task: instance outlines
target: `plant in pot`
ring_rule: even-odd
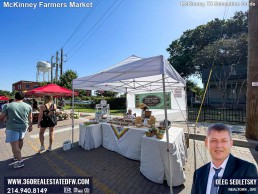
[[[159,131],[157,128],[153,127],[151,128],[155,136],[156,135],[160,132]]]
[[[151,138],[154,134],[154,131],[151,129],[149,129],[150,136]]]
[[[69,117],[68,113],[63,113],[62,116],[65,120],[69,118]]]
[[[159,131],[159,133],[155,136],[159,139],[162,139],[164,137],[164,133],[166,132],[163,131]]]

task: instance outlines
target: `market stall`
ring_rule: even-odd
[[[68,89],[55,84],[50,84],[30,90],[25,93],[25,96],[28,97],[43,97],[45,95],[52,95],[54,97],[71,97],[72,95],[76,96],[79,94],[76,92],[73,93],[73,91]]]
[[[4,96],[0,96],[0,101],[8,101],[10,99],[8,97]]]
[[[158,103],[159,109],[163,111],[166,129],[166,141],[168,165],[168,172],[171,173],[171,164],[169,154],[170,148],[169,143],[168,118],[169,110],[173,111],[173,107],[176,107],[182,116],[182,120],[186,120],[184,111],[186,110],[185,87],[186,82],[169,63],[164,56],[158,56],[147,58],[141,58],[136,56],[132,56],[108,69],[95,74],[79,78],[73,80],[73,89],[96,90],[110,91],[124,93],[128,96],[130,95],[135,104],[131,107],[137,107],[137,103],[144,102],[140,100],[144,100],[149,101],[151,94],[158,94],[160,98]],[[171,97],[175,99],[173,104],[171,107]],[[173,185],[171,178],[168,182],[172,182],[168,185]],[[129,97],[126,104],[130,105],[130,100],[128,103]],[[71,126],[75,126],[73,122]],[[72,137],[72,143],[73,141],[73,135]]]

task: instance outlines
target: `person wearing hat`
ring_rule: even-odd
[[[144,118],[145,118],[145,111],[148,110],[149,110],[146,104],[142,103],[141,103],[137,106],[142,110],[141,113],[141,117]]]

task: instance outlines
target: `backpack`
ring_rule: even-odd
[[[51,104],[50,108],[48,110],[45,104],[45,106],[47,111],[44,112],[43,117],[41,122],[41,126],[44,127],[52,127],[56,125],[57,125],[57,118],[54,110],[53,110],[54,106],[54,104]],[[54,114],[49,114],[50,111],[53,111],[53,113]]]

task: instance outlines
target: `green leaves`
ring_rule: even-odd
[[[187,78],[194,74],[201,75],[203,68],[210,67],[214,64],[214,65],[227,64],[231,65],[234,64],[247,64],[247,35],[248,29],[247,16],[247,12],[244,13],[240,11],[235,13],[233,17],[227,20],[214,19],[206,24],[198,26],[194,29],[185,31],[179,39],[172,41],[167,50],[171,56],[167,59],[179,73],[182,77]]]
[[[57,84],[60,86],[64,87],[68,89],[72,89],[72,80],[78,77],[78,76],[77,72],[76,72],[72,70],[67,70],[61,77],[60,75],[60,79]]]

